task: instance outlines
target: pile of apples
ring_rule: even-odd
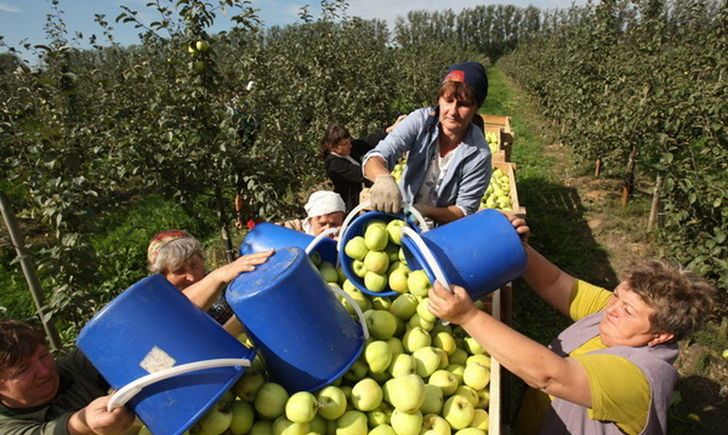
[[[402,174],[406,166],[406,161],[405,159],[401,159],[394,167],[391,172],[392,175],[397,183],[399,183]]]
[[[481,200],[481,209],[490,208],[499,209],[505,211],[512,211],[512,202],[510,194],[510,178],[505,172],[498,168],[496,168],[492,174],[490,182]]]
[[[487,131],[486,134],[486,140],[488,143],[491,154],[497,154],[500,150],[499,139],[500,133],[495,131]]]

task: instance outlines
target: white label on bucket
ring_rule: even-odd
[[[173,367],[177,361],[164,351],[155,345],[140,363],[140,367],[150,373],[152,373]]]

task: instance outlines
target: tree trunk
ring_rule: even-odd
[[[648,231],[651,231],[655,225],[657,218],[658,213],[660,206],[660,191],[661,187],[662,179],[659,174],[656,178],[651,208],[647,228]],[[657,227],[660,228],[659,221]]]
[[[221,187],[216,183],[215,190],[215,196],[217,208],[218,221],[221,233],[222,240],[225,250],[226,259],[228,263],[234,261],[233,247],[227,224],[225,209],[225,204],[222,193]]]
[[[630,153],[626,176],[625,177],[622,191],[621,206],[626,207],[634,188],[637,147],[633,146]]]

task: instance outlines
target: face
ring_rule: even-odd
[[[325,215],[313,217],[310,219],[311,225],[311,229],[314,236],[318,235],[325,230],[331,228],[340,227],[343,223],[345,216],[344,212],[334,212]]]
[[[46,404],[57,394],[60,382],[54,359],[45,345],[40,345],[31,357],[16,367],[7,370],[0,374],[0,401],[6,406],[12,408],[30,408]]]
[[[331,148],[333,152],[342,156],[346,156],[350,154],[352,146],[350,138],[346,138],[341,140]]]
[[[179,269],[174,271],[168,271],[164,274],[168,281],[174,285],[178,290],[182,290],[199,281],[205,276],[205,267],[204,260],[199,255],[195,255]]]
[[[656,341],[663,342],[660,338],[663,334],[655,334],[652,330],[649,317],[654,310],[645,303],[641,296],[631,290],[628,283],[623,281],[615,289],[606,309],[606,314],[599,327],[600,336],[604,344],[610,347],[617,346],[626,346],[639,347],[650,344],[660,344]]]
[[[439,111],[439,121],[441,126],[445,132],[451,132],[457,134],[463,134],[469,126],[473,117],[478,109],[475,105],[469,106],[464,106],[457,100],[453,94],[445,94],[438,99]]]

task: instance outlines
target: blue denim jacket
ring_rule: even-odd
[[[439,133],[437,116],[433,108],[422,108],[411,113],[384,139],[363,158],[362,169],[366,164],[367,160],[373,156],[379,156],[385,160],[390,172],[402,154],[408,151],[407,166],[402,175],[400,182],[404,202],[411,204],[421,187],[436,150]],[[460,145],[454,150],[454,154],[438,191],[437,207],[456,205],[467,215],[477,212],[482,197],[490,181],[492,171],[490,151],[482,131],[471,124]]]

